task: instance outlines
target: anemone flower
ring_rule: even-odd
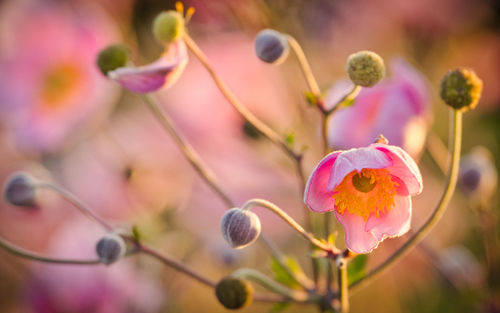
[[[336,218],[344,226],[346,244],[349,249],[357,253],[367,253],[372,251],[384,238],[400,236],[409,231],[412,213],[411,196],[418,194],[422,191],[422,179],[419,169],[411,157],[399,147],[376,142],[367,147],[353,149],[345,151],[336,151],[323,158],[309,177],[305,191],[304,201],[310,209],[316,212],[334,211]]]

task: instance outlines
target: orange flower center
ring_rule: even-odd
[[[61,108],[67,98],[71,96],[81,82],[80,71],[76,65],[68,63],[63,63],[54,67],[48,71],[43,80],[41,91],[41,96],[44,109],[56,109]]]
[[[362,169],[360,172],[354,171],[345,176],[342,182],[335,188],[333,197],[335,202],[335,206],[338,213],[343,214],[347,209],[347,212],[363,217],[365,221],[374,213],[377,218],[382,213],[388,212],[394,205],[394,197],[396,194],[396,187],[398,184],[392,180],[389,171],[385,169]]]

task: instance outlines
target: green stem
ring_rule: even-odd
[[[248,210],[251,208],[256,206],[268,209],[276,214],[292,227],[295,230],[314,245],[319,248],[328,252],[331,252],[331,247],[323,243],[317,239],[312,235],[304,230],[305,229],[279,207],[271,202],[263,199],[251,199],[244,204],[241,208],[241,210]]]
[[[242,268],[234,272],[231,276],[235,278],[247,279],[256,282],[270,291],[277,293],[281,295],[290,300],[298,302],[312,302],[317,298],[305,292],[290,289],[278,283],[257,270]]]
[[[347,261],[341,254],[336,261],[337,268],[338,272],[339,298],[340,302],[340,313],[349,313],[349,293],[348,282],[347,265]]]
[[[206,56],[203,52],[186,32],[184,35],[184,41],[189,49],[202,64],[208,72],[223,95],[242,117],[263,135],[275,144],[279,146],[292,158],[296,160],[300,158],[302,155],[293,151],[283,138],[267,125],[261,121],[246,108],[231,91],[212,67]]]
[[[189,162],[198,173],[218,196],[224,201],[227,206],[231,208],[236,206],[230,198],[222,189],[217,182],[215,175],[208,167],[204,165],[200,157],[192,147],[182,136],[177,130],[173,122],[166,112],[149,96],[143,96],[142,98],[157,119],[174,140]]]
[[[336,111],[342,107],[341,104],[348,99],[355,98],[361,90],[362,87],[358,85],[354,85],[350,92],[349,92],[345,95],[331,108],[324,113],[326,117],[329,117],[330,116]]]
[[[368,284],[393,265],[409,252],[426,236],[439,220],[442,216],[453,195],[455,189],[458,176],[462,133],[462,113],[456,110],[452,111],[453,119],[452,137],[451,141],[452,145],[451,150],[452,154],[450,171],[445,190],[436,208],[432,214],[428,219],[409,240],[385,261],[361,279],[350,285],[351,292],[357,290]]]

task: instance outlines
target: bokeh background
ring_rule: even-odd
[[[219,233],[219,221],[226,208],[223,203],[202,182],[136,94],[129,93],[104,77],[95,66],[96,53],[109,44],[122,43],[128,46],[135,64],[146,64],[157,58],[163,48],[154,41],[150,23],[160,11],[174,8],[174,1],[130,0],[81,0],[53,1],[0,0],[0,177],[3,182],[13,171],[22,170],[71,190],[103,217],[128,230],[135,224],[148,242],[216,280],[241,267],[252,267],[272,275],[267,251],[257,244],[240,251],[231,250]],[[258,31],[268,27],[293,35],[301,44],[324,93],[347,77],[344,68],[348,54],[361,50],[372,50],[384,57],[389,72],[379,91],[365,99],[371,104],[377,96],[391,99],[357,113],[367,119],[359,123],[348,123],[330,136],[344,138],[361,133],[366,145],[374,139],[364,128],[377,126],[376,132],[395,132],[400,144],[413,151],[420,164],[424,179],[424,193],[414,199],[414,227],[422,224],[435,206],[443,189],[448,129],[448,110],[438,98],[439,81],[447,70],[461,66],[472,67],[485,84],[478,109],[465,115],[463,154],[480,151],[479,155],[499,168],[500,136],[500,2],[455,0],[433,1],[382,0],[184,1],[197,10],[188,26],[190,34],[207,54],[213,66],[248,108],[281,134],[293,136],[296,149],[306,148],[304,164],[307,175],[321,158],[320,115],[305,99],[306,86],[293,55],[280,66],[261,63],[254,54],[253,40]],[[495,180],[482,180],[484,186],[471,193],[464,188],[459,189],[443,219],[422,244],[378,280],[351,297],[352,312],[500,312],[500,289],[498,227],[499,198]],[[143,256],[134,256],[109,267],[83,267],[43,265],[20,259],[0,250],[0,313],[124,312],[224,312],[212,290]],[[175,86],[157,93],[158,100],[209,166],[218,174],[221,184],[238,203],[257,197],[273,200],[301,223],[305,219],[302,198],[293,163],[278,149],[256,134],[229,105],[198,61],[192,55],[185,71]],[[36,252],[62,257],[89,257],[102,231],[53,193],[44,191],[40,194],[41,206],[34,209],[22,209],[0,203],[0,236]],[[296,258],[308,274],[312,273],[306,243],[273,214],[257,209],[264,231],[283,252]],[[367,269],[374,267],[405,241],[405,237],[386,241],[368,257]],[[255,303],[241,312],[269,312],[273,305]],[[313,307],[291,305],[285,312],[315,311]],[[339,241],[342,246],[342,229],[332,220],[331,231],[339,231]],[[497,175],[495,168],[488,168],[488,177]],[[404,62],[404,70],[394,66],[394,62]],[[331,139],[337,147],[347,144]]]

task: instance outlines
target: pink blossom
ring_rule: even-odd
[[[334,211],[336,218],[344,226],[346,244],[349,249],[357,253],[368,253],[378,246],[378,243],[389,237],[396,237],[404,234],[409,230],[412,212],[411,195],[419,194],[422,190],[422,177],[416,164],[406,152],[397,146],[375,143],[366,147],[334,152],[323,158],[313,171],[308,180],[305,192],[304,200],[310,209],[317,212]]]
[[[339,149],[346,149],[368,145],[380,134],[384,134],[391,143],[404,149],[412,156],[418,156],[424,145],[426,131],[430,118],[430,96],[425,78],[415,69],[400,58],[391,62],[392,76],[371,88],[363,88],[356,98],[352,106],[338,111],[328,120],[328,139],[330,146]],[[331,88],[325,99],[325,107],[332,107],[353,85],[345,81],[340,81]]]
[[[161,55],[159,59],[152,63],[144,66],[136,67],[122,67],[108,73],[108,76],[120,84],[125,88],[133,92],[142,93],[154,92],[162,88],[167,88],[174,84],[182,73],[188,61],[187,49],[184,41],[178,40],[168,46],[168,49]]]
[[[17,1],[11,1],[2,9],[0,41],[0,111],[13,134],[19,147],[30,152],[53,152],[58,149],[81,128],[87,126],[97,117],[108,111],[118,95],[118,90],[102,76],[95,64],[95,56],[99,50],[117,39],[117,31],[105,14],[96,7],[89,8],[83,6],[76,8],[54,3],[35,4]]]

